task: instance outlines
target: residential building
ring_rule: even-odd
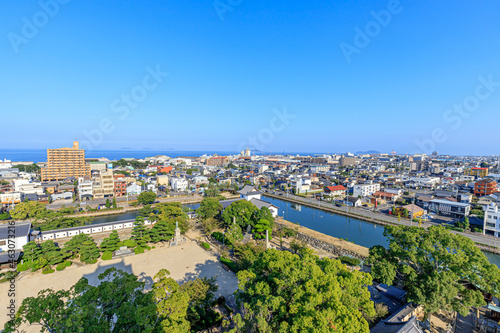
[[[467,169],[465,170],[465,174],[467,175],[474,176],[478,178],[483,178],[487,176],[489,171],[488,168],[472,167],[474,168]]]
[[[362,196],[361,197],[372,195],[380,190],[380,184],[378,183],[374,183],[370,181],[369,183],[362,184],[358,184],[354,185],[353,190],[353,196],[356,197]]]
[[[339,161],[339,165],[341,166],[345,166],[352,165],[356,164],[356,158],[354,157],[341,157]]]
[[[298,194],[304,193],[311,190],[310,189],[311,183],[311,179],[308,177],[302,177],[298,176],[300,177],[293,177],[291,180],[291,186],[294,193],[300,193]]]
[[[493,204],[488,205],[484,215],[484,224],[483,233],[486,235],[491,235],[496,237],[500,237],[500,212],[497,204],[491,203]]]
[[[211,166],[223,166],[228,164],[229,162],[229,161],[228,157],[224,156],[215,156],[207,158],[206,163],[206,165]]]
[[[0,194],[0,202],[4,205],[16,204],[22,202],[23,198],[23,194],[19,192],[8,192]]]
[[[342,196],[346,194],[346,190],[348,190],[342,185],[338,185],[334,186],[329,186],[325,187],[324,192],[328,195],[334,197],[338,196]]]
[[[120,174],[116,174],[112,176],[114,177],[114,196],[117,197],[122,197],[127,195],[127,183],[125,179],[125,176]]]
[[[89,178],[79,177],[78,180],[77,190],[78,194],[79,201],[90,200],[93,198],[93,183],[91,179]]]
[[[41,169],[41,181],[63,180],[69,177],[76,177],[74,178],[90,176],[90,165],[85,162],[85,152],[83,149],[79,149],[79,145],[78,141],[73,141],[73,148],[47,149],[47,165]]]
[[[450,216],[454,218],[462,218],[468,216],[470,212],[470,204],[454,202],[447,200],[435,199],[429,200],[429,210],[440,215]]]
[[[142,190],[141,186],[135,183],[133,183],[127,186],[127,194],[128,196],[135,195],[139,195],[142,191]]]
[[[113,165],[100,162],[91,164],[92,172],[93,189],[93,193],[94,199],[108,198],[112,198],[115,192],[114,177],[112,166]]]
[[[362,201],[361,199],[357,197],[347,196],[345,200],[344,199],[344,204],[351,207],[358,207],[362,205]]]
[[[158,186],[165,185],[169,185],[170,181],[169,180],[170,176],[166,175],[157,175],[156,178]]]
[[[172,178],[171,181],[171,189],[174,191],[179,192],[183,192],[187,190],[188,186],[188,181],[184,178]]]
[[[477,181],[474,185],[474,195],[478,197],[479,197],[492,194],[496,192],[497,192],[497,182],[491,179],[484,179]]]

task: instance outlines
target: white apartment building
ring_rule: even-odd
[[[371,195],[380,190],[380,184],[371,182],[370,183],[362,184],[358,184],[354,185],[353,190],[353,196],[357,198],[359,196],[363,197]]]
[[[6,192],[8,193],[4,193],[0,194],[0,200],[1,204],[7,205],[10,204],[16,204],[22,202],[23,197],[22,193],[18,192]]]
[[[296,193],[304,193],[310,190],[311,183],[311,179],[308,177],[302,177],[298,176],[300,177],[293,177],[291,180],[291,184],[292,190]]]
[[[314,165],[316,166],[311,166],[311,173],[313,173],[326,172],[330,170],[330,166],[324,165]]]
[[[8,169],[13,167],[11,166],[13,166],[11,161],[6,159],[2,160],[4,161],[0,160],[0,169]]]
[[[496,237],[500,237],[500,212],[497,205],[493,203],[489,205],[488,205],[485,212],[483,233],[486,235],[491,235]]]
[[[78,196],[80,201],[89,199],[93,198],[93,181],[89,179],[86,179],[82,177],[78,177],[78,187],[77,185]]]
[[[186,179],[182,178],[172,178],[171,181],[171,189],[174,191],[179,192],[186,191],[188,187],[188,182]]]

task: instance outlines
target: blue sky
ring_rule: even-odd
[[[42,148],[68,146],[76,137],[88,149],[150,148],[158,149],[235,151],[248,144],[265,151],[340,152],[372,149],[387,152],[394,150],[400,153],[435,150],[452,154],[499,154],[497,135],[500,121],[500,75],[499,2],[413,1],[279,1],[275,3],[261,0],[179,1],[61,1],[26,1],[0,3],[0,79],[2,128],[0,148]],[[452,111],[454,104],[469,103],[470,113]],[[124,105],[122,98],[135,92],[134,107]],[[155,70],[162,73],[158,81],[148,75]],[[346,45],[355,52],[345,57]],[[373,13],[383,16],[378,24]],[[363,41],[356,31],[367,34]]]

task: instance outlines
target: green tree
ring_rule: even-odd
[[[111,251],[111,252],[115,251],[119,248],[118,245],[119,241],[120,243],[120,239],[118,234],[116,230],[113,230],[110,235],[106,238],[104,238],[101,244],[101,250],[106,251]]]
[[[156,194],[154,192],[148,191],[144,191],[146,192],[141,192],[137,198],[138,202],[145,205],[154,203],[154,202],[156,198]]]
[[[235,218],[236,222],[241,228],[245,228],[249,225],[254,226],[256,221],[255,217],[258,209],[255,205],[250,202],[246,200],[241,200],[234,202],[230,205],[222,212],[221,216],[223,221],[226,226],[230,226],[233,222],[233,218]]]
[[[254,234],[254,238],[261,239],[265,238],[266,230],[268,231],[269,237],[271,237],[272,229],[272,228],[269,221],[265,219],[260,219],[256,224],[253,230]]]
[[[373,264],[372,269],[372,274],[374,278],[391,286],[398,275],[408,291],[408,300],[423,305],[427,314],[434,313],[441,310],[456,311],[465,316],[469,312],[470,306],[481,306],[485,304],[481,291],[498,296],[500,291],[500,269],[490,263],[484,255],[469,238],[453,233],[440,226],[432,226],[427,229],[415,227],[389,226],[385,228],[384,234],[390,241],[389,250],[379,246],[375,246],[370,249],[369,262]],[[475,288],[468,288],[469,284]]]
[[[204,192],[206,197],[218,197],[220,192],[220,190],[218,186],[214,183],[210,182],[208,187]]]
[[[218,218],[223,209],[222,205],[217,198],[209,197],[205,197],[200,204],[200,207],[196,210],[196,214],[201,218],[203,219],[212,218]]]
[[[100,253],[99,249],[93,239],[90,238],[89,240],[85,241],[82,245],[80,252],[80,261],[87,264],[95,263],[98,257],[99,258],[100,257]]]
[[[6,332],[14,332],[22,323],[41,325],[42,331],[57,332],[160,332],[159,328],[155,324],[159,318],[156,311],[151,292],[143,293],[145,282],[139,282],[137,276],[110,267],[104,273],[99,275],[99,282],[97,286],[91,286],[86,278],[82,278],[69,290],[54,291],[50,289],[40,291],[37,297],[29,297],[24,299],[16,315],[16,319],[6,324]]]
[[[189,306],[189,295],[181,291],[178,283],[173,278],[169,277],[170,273],[167,269],[161,269],[154,277],[155,281],[152,292],[157,308],[158,313],[163,319],[161,326],[165,332],[189,332],[190,328],[190,325],[186,318],[188,306]]]
[[[110,198],[107,198],[105,203],[105,207],[109,209],[110,207],[111,209],[111,203],[109,199]]]
[[[150,235],[151,241],[155,243],[160,242],[166,242],[173,238],[173,236],[175,232],[175,224],[171,222],[167,221],[158,221],[153,227],[150,232]]]
[[[243,234],[241,228],[238,224],[234,223],[226,230],[225,236],[226,238],[229,242],[229,244],[235,244],[239,242],[243,239]]]
[[[71,254],[66,251],[61,251],[61,250],[51,239],[41,243],[42,256],[46,261],[48,265],[56,265],[66,260]]]
[[[356,270],[351,270],[337,260],[327,258],[321,259],[314,255],[299,256],[286,251],[281,251],[270,249],[261,254],[248,270],[241,271],[237,274],[239,282],[240,291],[237,295],[237,303],[243,306],[245,314],[243,320],[240,314],[236,314],[234,322],[236,326],[231,332],[326,332],[369,332],[369,325],[364,316],[375,316],[374,304],[370,299],[370,294],[366,286],[371,284],[371,276]]]
[[[19,220],[24,220],[30,218],[37,218],[42,216],[47,210],[45,204],[37,201],[31,201],[27,202],[23,202],[16,205],[14,209],[10,211],[10,216],[11,214],[12,219]]]
[[[88,241],[93,241],[91,237],[89,235],[85,234],[79,234],[77,235],[72,237],[69,241],[64,244],[64,250],[68,251],[74,258],[78,258],[83,248],[83,244]]]
[[[139,246],[142,247],[146,246],[147,242],[150,242],[149,229],[145,226],[144,222],[144,218],[141,216],[137,216],[135,220],[131,238],[136,241]]]
[[[112,206],[115,210],[117,207],[117,205],[116,198],[113,198],[112,205]]]

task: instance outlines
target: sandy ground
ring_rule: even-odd
[[[18,307],[24,298],[37,295],[40,290],[49,288],[56,289],[68,289],[82,277],[86,277],[94,286],[98,281],[97,276],[112,266],[137,275],[141,281],[145,281],[147,290],[151,287],[154,275],[162,268],[169,270],[172,277],[180,283],[199,277],[205,277],[217,276],[217,282],[219,289],[217,296],[222,295],[229,296],[237,289],[238,283],[236,276],[231,272],[224,270],[217,257],[201,248],[195,241],[189,241],[178,246],[157,248],[140,255],[134,255],[107,261],[100,261],[93,265],[87,265],[79,266],[74,264],[62,271],[44,275],[40,272],[26,273],[18,278],[16,285],[16,306]],[[8,297],[9,282],[0,284],[0,332],[8,318],[6,310],[11,298]],[[29,328],[26,332],[39,332],[39,326]]]
[[[282,223],[293,229],[322,241],[332,244],[341,248],[355,252],[363,256],[368,257],[369,253],[369,249],[365,247],[358,245],[348,241],[330,236],[296,224],[285,220],[279,220],[279,223]]]

